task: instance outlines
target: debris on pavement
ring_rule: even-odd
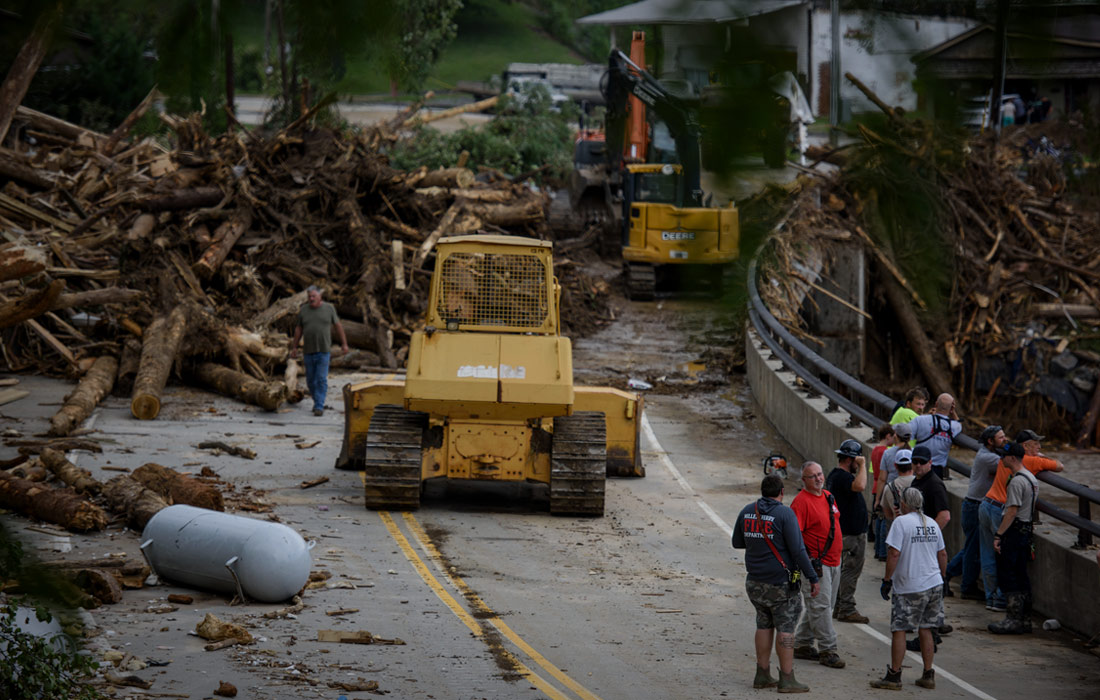
[[[317,641],[322,642],[329,642],[353,644],[363,644],[367,645],[371,644],[388,645],[405,645],[404,641],[398,638],[388,639],[377,637],[365,630],[354,631],[330,630],[323,629],[318,631]]]

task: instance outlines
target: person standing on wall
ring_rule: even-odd
[[[779,693],[807,692],[809,688],[795,679],[793,668],[794,631],[802,610],[801,579],[809,581],[810,598],[818,597],[820,589],[818,578],[806,553],[796,516],[793,511],[782,503],[784,490],[782,479],[775,475],[766,475],[761,483],[761,498],[746,506],[737,517],[732,537],[733,548],[745,550],[746,592],[756,611],[757,628],[754,641],[757,661],[753,687],[757,689],[775,687]],[[779,662],[779,680],[770,676],[770,660],[773,643]]]
[[[304,365],[308,389],[313,399],[313,415],[323,416],[328,385],[328,374],[331,356],[332,339],[331,332],[335,328],[344,355],[349,351],[346,336],[333,305],[322,301],[322,292],[317,286],[310,286],[307,290],[307,303],[300,308],[293,338],[290,344],[290,358],[297,358],[299,342],[304,338]]]

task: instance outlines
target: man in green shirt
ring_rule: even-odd
[[[307,385],[314,402],[313,415],[322,416],[327,392],[327,378],[331,355],[332,338],[331,331],[335,328],[340,341],[343,355],[349,351],[346,336],[333,305],[322,301],[322,292],[317,286],[310,286],[307,290],[307,304],[303,305],[299,312],[293,338],[290,344],[290,358],[296,358],[300,341],[304,338],[304,362]]]

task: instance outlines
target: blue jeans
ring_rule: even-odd
[[[997,574],[996,553],[993,547],[993,537],[1001,522],[1003,509],[999,506],[983,501],[979,506],[979,531],[980,559],[983,582],[987,604],[994,602],[1004,603],[1004,596],[997,584]]]
[[[327,378],[331,356],[330,352],[319,352],[315,353],[305,353],[304,362],[307,385],[309,392],[313,399],[315,410],[323,410],[327,393]]]
[[[881,559],[886,559],[888,547],[886,541],[890,523],[884,518],[880,517],[875,520],[875,557]]]
[[[979,541],[979,510],[980,502],[964,498],[961,511],[961,524],[965,539],[963,547],[948,563],[946,569],[947,579],[962,575],[961,590],[967,591],[975,590],[978,577],[981,570],[980,561],[981,553]]]

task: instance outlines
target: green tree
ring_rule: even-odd
[[[386,65],[390,77],[397,87],[408,92],[417,92],[421,89],[433,66],[438,60],[441,52],[457,34],[457,27],[454,20],[456,14],[462,7],[462,0],[396,0],[396,7],[393,45],[388,53]]]

